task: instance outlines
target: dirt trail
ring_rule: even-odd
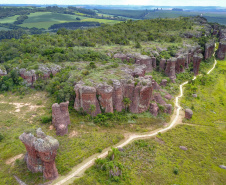
[[[128,137],[112,147],[123,147],[135,140],[140,139],[147,139],[157,135],[158,133],[162,133],[167,131],[179,124],[182,124],[182,120],[184,117],[184,112],[179,104],[179,100],[183,95],[183,86],[187,84],[188,80],[180,85],[180,95],[176,97],[175,102],[175,109],[168,127],[160,129],[158,129],[147,134],[132,134],[128,135]],[[73,182],[75,178],[82,176],[85,170],[92,166],[97,158],[103,158],[107,157],[108,151],[112,149],[110,147],[106,149],[100,154],[95,154],[88,158],[78,165],[74,167],[70,173],[68,175],[59,177],[58,179],[52,182],[52,184],[57,185],[67,185]],[[216,59],[213,67],[209,70],[207,74],[211,73],[215,67],[217,63]],[[192,79],[194,80],[197,78],[195,77]]]

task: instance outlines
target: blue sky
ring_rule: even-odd
[[[81,4],[89,4],[108,5],[155,5],[164,6],[162,5],[169,6],[222,6],[226,7],[226,0],[81,0],[32,0],[0,0],[0,4],[68,4],[72,5]]]

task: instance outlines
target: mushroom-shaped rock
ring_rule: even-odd
[[[186,109],[185,112],[185,118],[187,119],[191,119],[193,114],[193,111],[190,109]]]
[[[151,103],[150,106],[150,110],[149,110],[152,115],[156,117],[158,114],[159,108],[157,104],[155,103]]]
[[[52,124],[55,126],[56,130],[56,134],[59,135],[64,135],[68,133],[68,126],[70,123],[70,119],[68,109],[69,102],[63,102],[59,104],[57,103],[56,103],[52,105]]]
[[[59,148],[59,143],[57,140],[50,136],[46,136],[44,132],[39,128],[36,133],[37,137],[30,133],[23,133],[19,138],[24,144],[26,148],[27,152],[27,156],[25,159],[28,169],[33,172],[43,172],[43,175],[45,179],[52,180],[57,178],[58,176],[58,172],[56,168],[55,162],[55,158],[57,153],[57,149]]]
[[[164,109],[165,113],[170,114],[172,113],[172,105],[170,104],[166,104],[164,105],[165,107],[165,111]]]

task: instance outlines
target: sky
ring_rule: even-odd
[[[219,6],[226,7],[226,0],[0,0],[0,4],[53,4],[66,5],[87,4],[106,5],[146,5],[165,6]]]

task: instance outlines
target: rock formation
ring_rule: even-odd
[[[52,180],[57,178],[58,176],[58,172],[56,168],[55,162],[55,158],[57,153],[57,149],[59,148],[59,143],[57,140],[50,136],[46,136],[44,132],[43,133],[40,127],[36,132],[36,138],[33,134],[29,133],[23,133],[19,138],[24,144],[26,148],[27,152],[25,159],[28,169],[34,173],[39,172],[43,172],[43,175],[45,179]]]
[[[80,84],[76,84],[74,89],[76,94],[75,102],[74,104],[74,108],[78,111],[83,111],[93,116],[97,116],[96,115],[101,113],[100,107],[97,98],[96,88],[87,86],[84,86]],[[93,105],[95,106],[95,110],[93,111],[91,111],[91,106]]]
[[[150,110],[149,110],[152,115],[156,117],[158,114],[159,108],[157,104],[155,103],[151,103],[150,108]]]
[[[45,80],[49,78],[50,78],[51,73],[53,76],[57,75],[55,74],[61,70],[61,67],[59,65],[53,64],[40,64],[36,70],[28,70],[24,68],[19,69],[19,73],[22,78],[26,81],[28,85],[32,86],[33,84],[38,78],[45,79]]]
[[[169,75],[169,77],[174,83],[175,78],[176,80],[175,69],[177,59],[175,58],[170,58],[172,59],[168,59],[166,64],[165,73],[168,77]]]
[[[135,67],[135,68],[132,75],[134,76],[132,77],[144,77],[145,75],[146,69],[147,69],[146,65],[142,65]]]
[[[163,79],[160,84],[160,86],[166,86],[167,84],[167,80],[165,79]]]
[[[203,56],[202,54],[195,54],[193,58],[193,71],[195,76],[198,75],[199,71],[199,67],[202,60]]]
[[[64,135],[68,133],[68,126],[70,123],[70,119],[68,109],[69,102],[64,102],[59,104],[57,103],[53,104],[52,107],[52,123],[56,129],[56,134],[59,135]]]
[[[136,64],[142,65],[146,65],[146,70],[147,72],[151,72],[153,70],[152,66],[153,68],[152,63],[152,58],[146,55],[138,55],[136,58]]]
[[[153,98],[153,99],[155,102],[160,104],[161,105],[165,105],[166,103],[162,98],[160,93],[154,93]]]
[[[164,104],[165,108],[164,112],[168,114],[171,114],[172,112],[172,105],[170,104],[165,104],[165,106]]]
[[[113,112],[113,110],[121,111],[125,107],[123,103],[123,98],[129,98],[130,100],[129,110],[133,113],[140,113],[149,110],[150,103],[152,92],[152,81],[150,76],[136,78],[136,83],[132,80],[112,80],[113,85],[100,84],[95,87],[84,86],[80,84],[75,85],[75,89],[76,97],[74,107],[78,112],[82,108],[85,112],[92,115],[92,116],[96,116],[97,114],[101,113],[101,109],[106,112]],[[96,109],[94,113],[90,111],[90,105],[95,105]]]
[[[160,71],[165,71],[166,64],[166,60],[165,59],[161,59],[160,61],[159,68]]]
[[[185,112],[185,118],[187,119],[191,119],[193,114],[193,111],[190,109],[186,109]]]
[[[225,40],[222,39],[219,44],[219,47],[217,53],[217,58],[221,60],[224,60],[226,55],[226,40]],[[226,37],[224,38],[226,39]]]
[[[206,43],[205,46],[205,60],[212,57],[214,52],[215,47],[215,43],[213,42],[211,43]]]

